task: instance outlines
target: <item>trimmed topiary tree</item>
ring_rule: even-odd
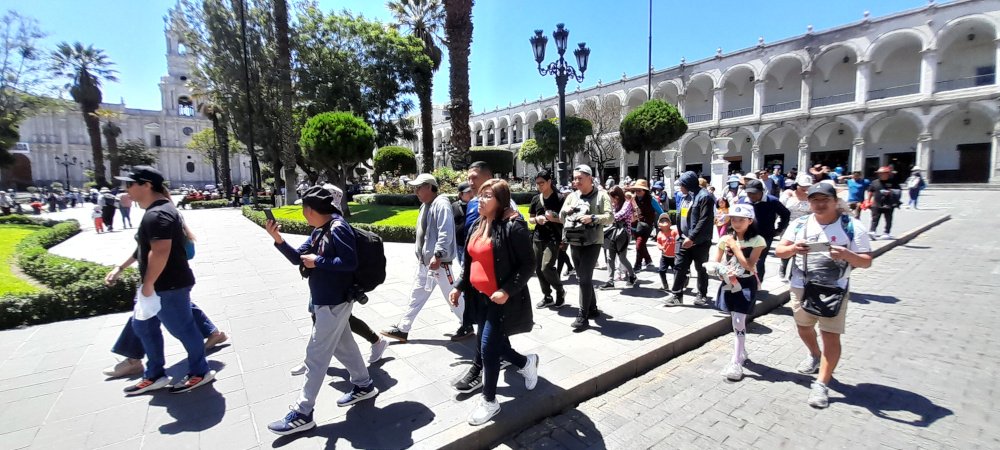
[[[545,151],[538,145],[536,139],[528,139],[523,142],[518,154],[518,158],[526,163],[532,164],[537,171],[540,167],[544,167],[550,165],[557,155],[556,152]]]
[[[368,159],[375,144],[375,132],[366,122],[350,113],[344,112],[327,112],[311,117],[301,129],[301,137],[299,142],[304,157],[318,167],[322,168],[331,183],[346,191],[346,181],[357,165]],[[347,196],[343,197],[341,209],[348,216]]]
[[[574,160],[575,155],[583,151],[587,136],[593,135],[593,125],[588,119],[570,116],[565,118],[566,122],[563,131],[563,146],[568,159],[567,164]],[[536,138],[537,144],[546,155],[551,154],[551,157],[545,164],[558,158],[558,145],[559,139],[558,118],[552,118],[536,123],[533,128]]]
[[[469,149],[472,162],[479,161],[484,161],[489,165],[495,175],[499,177],[507,177],[513,170],[514,153],[508,150],[495,147],[473,147]]]
[[[377,150],[374,157],[375,182],[381,174],[386,173],[396,176],[404,174],[412,174],[417,172],[416,159],[414,154],[410,149],[399,146],[385,146]]]
[[[626,115],[620,126],[621,145],[626,151],[639,154],[639,173],[641,178],[645,178],[648,171],[646,167],[646,152],[660,150],[681,137],[687,130],[687,123],[674,106],[659,99],[651,99]]]

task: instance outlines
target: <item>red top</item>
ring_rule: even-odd
[[[485,295],[489,296],[496,292],[498,287],[495,277],[494,261],[492,240],[487,237],[483,237],[470,240],[468,247],[468,251],[471,258],[470,279],[472,286]]]
[[[657,237],[657,243],[664,256],[669,257],[675,257],[676,253],[676,241],[678,236],[678,232],[675,229],[671,228],[668,233],[659,233]]]

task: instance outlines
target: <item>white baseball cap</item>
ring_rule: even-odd
[[[741,217],[748,218],[754,221],[755,215],[752,205],[740,203],[738,203],[731,208],[727,214],[731,217]]]

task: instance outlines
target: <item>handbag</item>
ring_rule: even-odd
[[[838,315],[843,304],[847,299],[848,290],[835,284],[831,285],[814,281],[808,279],[808,260],[807,256],[803,255],[803,277],[807,280],[804,285],[804,289],[802,301],[802,307],[808,313],[820,317],[834,317]]]
[[[617,253],[619,253],[626,249],[629,241],[629,237],[624,223],[618,222],[604,230],[604,247]]]
[[[644,222],[639,221],[633,231],[637,237],[646,237],[648,238],[652,230],[652,226]]]

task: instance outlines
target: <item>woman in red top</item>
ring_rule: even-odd
[[[531,330],[533,324],[531,302],[526,282],[534,275],[534,259],[527,225],[519,215],[508,216],[511,195],[508,184],[504,180],[492,179],[485,182],[478,191],[480,216],[471,226],[465,247],[464,269],[458,284],[449,297],[451,304],[457,304],[460,295],[464,293],[467,307],[472,309],[477,324],[479,343],[475,360],[468,373],[454,385],[461,392],[471,392],[482,385],[483,395],[467,421],[473,426],[486,423],[499,412],[500,406],[495,397],[501,359],[508,361],[524,376],[526,389],[532,390],[537,382],[538,355],[522,355],[511,348],[509,336]]]

